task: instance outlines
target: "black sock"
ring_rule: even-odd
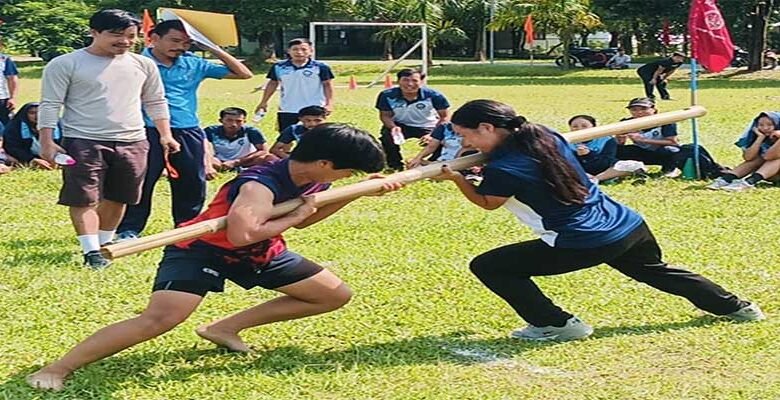
[[[730,183],[734,180],[738,179],[738,178],[735,174],[729,173],[723,173],[720,177],[727,182]]]
[[[749,184],[751,185],[755,185],[759,182],[765,179],[762,175],[756,172],[744,180]]]

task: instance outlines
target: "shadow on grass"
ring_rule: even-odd
[[[140,386],[148,387],[156,382],[186,382],[199,375],[240,376],[258,371],[268,375],[288,375],[299,372],[324,374],[347,370],[356,366],[387,368],[408,365],[434,365],[443,363],[465,365],[490,365],[494,363],[515,368],[528,368],[536,372],[539,368],[514,358],[526,351],[565,344],[554,342],[527,342],[509,338],[475,339],[470,337],[471,332],[457,331],[444,335],[419,337],[396,341],[358,345],[348,349],[317,352],[309,352],[297,346],[290,346],[258,351],[249,355],[230,353],[222,349],[186,349],[129,354],[107,359],[78,372],[68,383],[67,389],[60,393],[51,393],[44,398],[72,398],[75,393],[89,392],[91,398],[103,398],[127,387],[128,382],[135,382]],[[601,327],[596,330],[592,338],[579,344],[587,347],[588,342],[615,336],[640,335],[706,326],[721,322],[717,317],[703,316],[689,321],[630,326]],[[28,398],[34,391],[25,384],[24,378],[39,367],[30,367],[18,372],[0,386],[0,393],[16,398]],[[153,372],[160,363],[185,363],[162,375]]]
[[[47,239],[39,238],[37,239],[13,239],[0,241],[0,254],[4,254],[0,264],[4,267],[23,267],[31,265],[51,265],[68,264],[72,262],[76,250],[71,239]]]

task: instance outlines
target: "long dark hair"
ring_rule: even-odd
[[[584,186],[578,173],[559,151],[556,136],[544,126],[529,122],[523,116],[519,116],[509,105],[491,100],[480,99],[468,102],[459,108],[450,119],[453,124],[476,130],[480,123],[488,123],[498,128],[509,130],[511,143],[521,152],[531,157],[540,167],[545,183],[550,186],[558,200],[565,204],[583,204],[588,193],[588,189]]]
[[[25,104],[15,113],[13,118],[9,121],[5,128],[6,132],[4,133],[9,136],[13,131],[15,135],[21,135],[22,128],[22,124],[26,124],[30,126],[31,132],[34,136],[38,137],[37,127],[31,123],[27,115],[29,109],[34,107],[38,107],[39,103],[35,102],[31,102]]]

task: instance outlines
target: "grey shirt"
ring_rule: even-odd
[[[141,106],[153,120],[170,119],[162,82],[157,67],[151,59],[132,53],[111,57],[93,55],[82,48],[71,53],[55,58],[44,68],[42,82],[42,97],[39,108],[38,128],[53,128],[61,121],[63,130],[63,137],[107,141],[133,142],[146,139]],[[64,112],[61,120],[58,115],[64,105]]]

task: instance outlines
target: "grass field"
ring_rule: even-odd
[[[668,260],[701,273],[762,306],[770,318],[762,323],[736,324],[705,315],[683,300],[656,292],[604,266],[562,276],[536,279],[551,298],[595,327],[595,334],[587,340],[558,344],[530,344],[507,339],[507,332],[523,324],[505,304],[478,283],[467,270],[470,258],[493,247],[533,237],[505,211],[486,212],[470,205],[447,183],[421,182],[386,197],[361,199],[322,224],[286,235],[291,248],[331,268],[351,286],[357,295],[344,309],[322,316],[245,331],[244,339],[258,350],[253,355],[228,354],[199,339],[192,330],[198,325],[275,296],[271,291],[244,291],[232,284],[224,294],[211,295],[189,321],[166,335],[76,372],[65,391],[56,394],[35,392],[25,386],[23,377],[55,358],[101,326],[138,314],[145,306],[160,251],[119,260],[109,269],[97,273],[82,267],[65,208],[54,205],[61,178],[58,174],[23,169],[0,178],[0,399],[724,399],[780,399],[780,346],[777,342],[780,307],[780,253],[776,249],[780,220],[776,206],[780,188],[770,187],[738,194],[705,191],[701,182],[656,179],[637,186],[631,180],[604,188],[611,196],[641,212],[655,232]],[[568,73],[541,67],[457,65],[431,69],[430,85],[444,92],[455,107],[472,98],[495,98],[512,104],[529,119],[561,129],[570,115],[588,112],[606,124],[626,115],[625,102],[643,93],[633,71],[577,71]],[[753,115],[778,103],[779,74],[763,72],[756,76],[709,76],[701,83],[700,101],[711,113],[700,121],[703,144],[722,162],[733,166],[740,158],[732,143]],[[205,123],[215,123],[219,108],[232,105],[253,109],[258,97],[248,92],[264,80],[260,76],[250,81],[209,81],[202,86],[200,114]],[[380,128],[373,105],[378,89],[338,90],[334,121],[350,122],[375,132]],[[168,188],[160,184],[149,233],[170,228]],[[344,65],[336,67],[338,84],[345,86],[350,73],[366,84],[380,71],[380,66]],[[37,99],[40,69],[33,67],[23,70],[23,100]],[[670,84],[674,101],[660,103],[662,111],[685,107],[688,96],[684,80]],[[690,123],[679,124],[686,142],[690,137]],[[403,149],[409,157],[419,149],[411,142]],[[272,117],[262,122],[264,132],[271,133]]]

